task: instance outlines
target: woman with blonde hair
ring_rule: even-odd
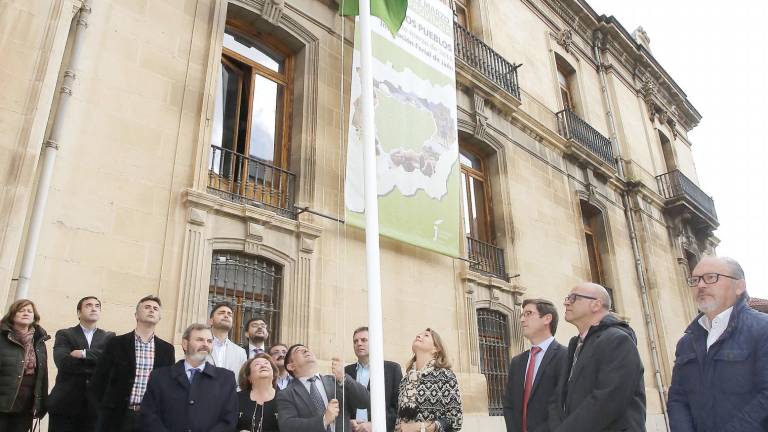
[[[247,361],[241,368],[238,381],[240,389],[238,393],[239,413],[237,431],[262,432],[279,432],[275,403],[276,389],[275,383],[278,376],[278,367],[267,353],[260,353]]]
[[[398,416],[395,431],[400,432],[455,432],[461,429],[463,420],[462,405],[457,379],[451,368],[442,340],[437,332],[428,328],[416,336],[412,344],[413,357],[408,362],[406,368],[407,372],[401,381],[398,402]]]
[[[25,432],[32,428],[33,418],[42,418],[45,414],[45,403],[47,398],[48,384],[47,351],[44,342],[51,338],[39,324],[40,318],[33,301],[25,299],[21,299],[12,303],[7,313],[0,321],[0,432]]]

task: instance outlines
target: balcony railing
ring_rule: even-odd
[[[660,193],[666,200],[682,198],[692,203],[707,216],[717,222],[717,216],[713,199],[705,193],[691,180],[678,170],[675,170],[656,177]]]
[[[612,148],[610,140],[595,129],[569,108],[556,113],[557,121],[560,135],[567,139],[574,141],[611,166],[615,171],[616,167],[616,162],[612,153]]]
[[[491,244],[469,237],[467,237],[467,252],[470,263],[470,269],[479,272],[483,273],[508,281],[509,279],[506,270],[504,256],[504,250]]]
[[[212,145],[210,155],[208,188],[210,192],[229,200],[258,207],[266,208],[286,217],[295,218],[294,201],[295,174],[255,158],[249,157],[225,148]]]
[[[455,53],[456,57],[464,61],[471,67],[509,93],[520,101],[520,90],[518,84],[517,70],[521,65],[511,63],[505,59],[471,32],[458,23],[454,22]]]

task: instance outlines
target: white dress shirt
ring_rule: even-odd
[[[222,341],[214,336],[213,339],[213,351],[212,353],[215,360],[215,365],[222,367],[224,367],[226,360],[226,349],[228,338],[224,338]]]
[[[728,325],[733,308],[732,306],[716,316],[712,321],[705,315],[701,316],[698,321],[703,328],[708,331],[707,342],[707,351],[711,345],[715,343],[724,332]]]
[[[88,345],[89,349],[92,342],[93,336],[97,328],[95,326],[91,329],[89,329],[81,325],[82,326],[80,326],[87,340]]]
[[[247,357],[249,359],[253,358],[257,354],[253,351],[256,349],[260,349],[262,352],[267,353],[264,345],[258,346],[258,347],[254,345],[249,342],[248,346],[248,350]]]
[[[356,368],[356,381],[365,387],[368,387],[370,376],[370,371],[368,366],[357,363]],[[368,409],[357,409],[355,418],[359,421],[369,421],[368,416]]]
[[[534,382],[537,375],[540,366],[547,350],[554,340],[554,336],[553,335],[539,344],[533,346],[538,346],[541,350],[537,355],[535,359],[534,372],[533,377],[534,375]],[[530,365],[530,356],[526,364],[526,374],[524,375],[524,379],[527,374],[528,368],[529,363]]]

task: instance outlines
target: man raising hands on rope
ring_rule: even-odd
[[[288,349],[284,362],[286,369],[294,379],[285,390],[278,392],[276,400],[279,414],[278,419],[281,432],[342,432],[349,423],[351,409],[366,409],[369,404],[369,394],[366,388],[344,373],[340,360],[334,358],[332,364],[333,375],[319,375],[316,370],[317,362],[313,353],[305,345],[295,344]],[[343,415],[339,416],[340,407],[345,407]]]

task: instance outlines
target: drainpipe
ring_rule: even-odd
[[[69,106],[72,96],[72,91],[76,77],[75,72],[82,49],[84,31],[87,27],[87,21],[91,11],[90,0],[83,0],[76,19],[76,27],[73,37],[71,56],[63,78],[60,90],[61,95],[48,139],[44,142],[43,152],[39,166],[41,167],[25,243],[20,272],[15,294],[15,299],[27,298],[44,216],[46,206],[60,139],[69,110]]]
[[[651,311],[650,302],[650,297],[645,279],[645,267],[639,245],[631,201],[628,190],[622,190],[621,197],[625,215],[628,224],[637,277],[640,287],[643,313],[648,335],[655,380],[659,395],[666,427],[670,431],[669,419],[666,407],[665,390],[661,373],[661,364],[657,347],[658,343],[656,338],[655,325]],[[621,150],[618,141],[617,130],[611,102],[608,91],[605,65],[602,60],[600,49],[600,44],[602,40],[602,33],[595,31],[593,41],[593,53],[598,66],[602,94],[606,107],[613,149],[616,155],[618,174],[622,182],[626,182],[624,170],[624,161],[621,155]]]

